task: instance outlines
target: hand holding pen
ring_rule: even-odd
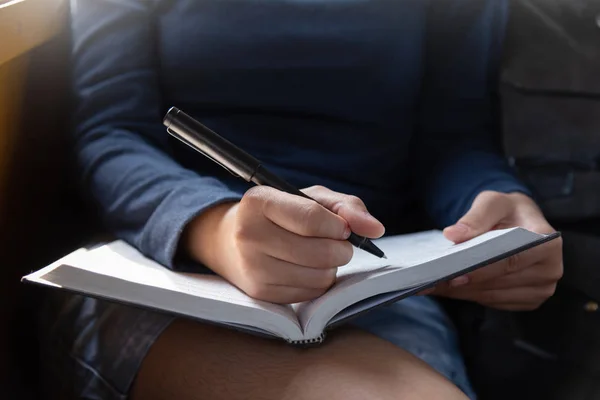
[[[337,267],[345,265],[353,255],[351,243],[381,257],[383,253],[369,240],[359,234],[374,238],[385,233],[381,223],[368,214],[364,205],[358,198],[335,192],[323,187],[317,186],[300,191],[266,169],[257,160],[180,111],[171,108],[164,121],[169,133],[224,167],[234,174],[259,185],[247,191],[240,202],[224,204],[206,212],[193,222],[185,241],[185,246],[192,255],[253,297],[277,303],[291,303],[313,299],[326,291],[335,281]]]
[[[239,202],[224,203],[202,214],[192,222],[185,239],[185,246],[194,258],[200,261],[254,298],[275,303],[288,304],[312,300],[326,292],[336,281],[337,269],[348,263],[353,255],[352,245],[347,241],[350,226],[362,233],[377,236],[384,232],[380,222],[373,221],[345,195],[320,187],[306,188],[305,192],[321,202],[334,202],[352,223],[348,223],[345,219],[310,200],[265,186],[257,186],[248,190]]]
[[[173,107],[168,112],[163,121],[169,133],[200,153],[214,161],[235,175],[259,185],[269,186],[288,193],[314,200],[265,168],[261,162],[220,136],[177,108]],[[381,258],[386,258],[383,252],[378,248],[367,238],[359,236],[351,232],[348,240],[355,246]]]

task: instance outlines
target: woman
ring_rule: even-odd
[[[317,298],[335,280],[335,273],[353,253],[345,239],[348,229],[372,238],[417,228],[412,205],[422,206],[438,227],[447,227],[447,237],[459,242],[501,225],[524,225],[540,232],[551,230],[523,186],[513,176],[493,144],[491,88],[507,9],[503,1],[343,0],[77,0],[73,8],[73,43],[74,87],[77,98],[74,135],[82,182],[112,232],[169,268],[222,275],[250,295],[270,302],[289,303]],[[334,333],[323,347],[303,352],[278,343],[162,315],[80,297],[61,295],[47,315],[45,355],[48,392],[56,396],[113,399],[316,399],[454,399],[475,398],[460,355],[453,328],[434,297],[418,296],[372,312]],[[505,309],[533,309],[549,296],[560,273],[560,249],[546,247],[517,261],[504,262],[436,289],[433,294],[469,300]],[[177,106],[267,163],[269,167],[317,199],[324,207],[314,207],[302,199],[267,188],[249,188],[216,165],[170,139],[160,121],[169,106]]]

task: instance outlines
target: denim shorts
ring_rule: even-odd
[[[149,349],[174,318],[168,315],[63,292],[50,292],[41,317],[40,332],[42,355],[42,373],[45,398],[69,399],[120,400],[126,399],[143,360]],[[436,301],[428,297],[411,297],[390,305],[378,308],[355,319],[351,324],[391,342],[422,359],[464,391],[471,400],[476,398],[467,376],[463,361],[458,347],[456,333],[449,319]]]

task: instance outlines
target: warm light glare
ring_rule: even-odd
[[[18,3],[25,1],[26,0],[0,0],[0,9]]]

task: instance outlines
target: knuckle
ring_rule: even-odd
[[[255,214],[257,211],[264,214],[267,207],[272,207],[276,201],[273,197],[277,197],[277,191],[269,187],[263,186],[255,186],[246,191],[240,203],[240,206],[245,209],[251,210],[251,214]]]
[[[325,217],[323,213],[324,209],[318,204],[314,202],[311,202],[302,207],[301,216],[300,225],[300,229],[303,234],[308,236],[313,235],[317,235],[319,232],[322,224],[326,223]]]
[[[561,250],[562,252],[563,244],[563,238],[561,237],[557,237],[557,238],[553,240],[550,242],[555,248]]]
[[[353,251],[350,243],[341,241],[328,241],[324,247],[322,255],[323,267],[327,267],[329,268],[342,266],[348,263],[352,257],[352,253]]]
[[[317,199],[326,195],[329,190],[325,187],[321,185],[315,185],[308,187],[301,190],[301,191],[310,196]]]
[[[309,202],[304,208],[305,215],[306,219],[310,220],[312,222],[318,221],[322,215],[323,207],[315,202]]]
[[[243,196],[240,202],[240,213],[250,213],[246,215],[250,215],[255,214],[257,210],[264,213],[264,208],[269,197],[265,192],[265,187],[256,186],[248,190]]]
[[[248,296],[260,300],[267,300],[269,292],[267,285],[261,284],[257,282],[250,281],[245,284],[244,290]]]
[[[322,192],[328,189],[321,185],[314,185],[305,189],[305,191],[315,193]]]
[[[564,270],[562,262],[560,263],[559,263],[553,268],[549,274],[549,277],[552,282],[557,282],[562,279],[562,278],[564,274]]]
[[[244,202],[248,204],[251,204],[262,203],[264,199],[264,194],[265,188],[260,186],[256,186],[247,190],[242,198],[242,202]]]
[[[339,243],[340,251],[340,257],[339,261],[340,265],[337,266],[342,266],[348,264],[351,260],[353,257],[354,253],[352,245],[348,242],[344,241]]]
[[[235,225],[233,232],[233,236],[235,241],[239,243],[242,243],[250,241],[252,239],[254,230],[252,226],[249,224],[240,223]]]
[[[346,197],[346,201],[350,204],[354,206],[361,207],[365,207],[365,205],[363,201],[358,197],[354,195],[349,195]]]
[[[555,284],[551,284],[553,285],[546,286],[543,290],[543,291],[544,301],[549,298],[553,296],[555,294],[557,285]]]
[[[319,280],[318,288],[326,290],[330,288],[336,282],[336,278],[337,268],[333,268],[323,272],[321,277]]]
[[[328,288],[334,285],[337,279],[337,273],[338,269],[336,268],[330,270],[327,280],[328,285],[327,288]]]
[[[302,301],[310,301],[315,299],[321,296],[327,292],[328,288],[320,288],[322,289],[317,289],[311,290],[306,292]]]

